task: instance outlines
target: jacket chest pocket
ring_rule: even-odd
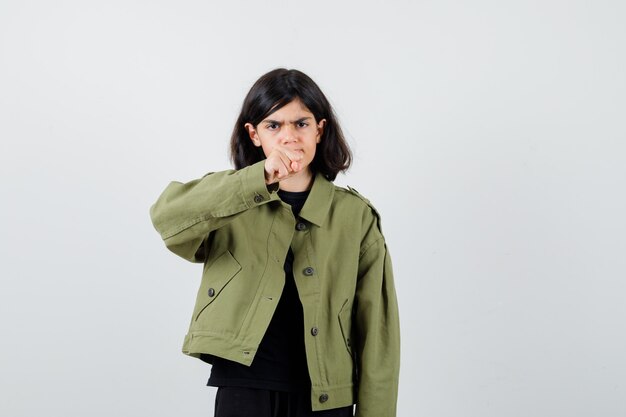
[[[352,331],[352,307],[347,298],[339,312],[338,317],[339,323],[343,337],[348,353],[353,357],[352,341],[351,337]]]
[[[204,273],[201,284],[199,289],[193,316],[196,322],[199,317],[206,308],[214,302],[222,291],[227,285],[241,269],[241,266],[233,256],[228,250],[218,256]]]

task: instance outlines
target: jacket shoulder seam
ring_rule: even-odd
[[[376,224],[379,231],[381,235],[383,234],[382,227],[382,219],[378,211],[375,206],[371,203],[369,199],[368,199],[357,191],[357,190],[352,187],[348,186],[348,190],[343,189],[343,191],[355,196],[365,203],[370,209],[376,220]]]
[[[347,189],[343,187],[335,185],[335,189],[344,193],[355,197],[366,205],[375,210],[375,208],[369,200],[362,195],[360,194],[354,189],[349,186],[347,186],[351,189]]]

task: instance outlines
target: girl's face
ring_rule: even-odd
[[[314,116],[299,99],[294,99],[286,105],[270,114],[255,127],[250,123],[246,123],[245,126],[255,146],[261,146],[266,157],[270,155],[276,144],[295,150],[303,151],[302,169],[307,169],[314,157],[317,143],[320,142],[326,120],[322,119],[316,124]]]

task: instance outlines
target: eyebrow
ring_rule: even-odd
[[[279,124],[279,126],[282,122],[270,119],[266,119],[261,122],[262,123],[272,123]],[[306,117],[303,117],[291,122],[291,123],[295,123],[306,120],[311,119],[310,115]]]

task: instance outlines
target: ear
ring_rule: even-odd
[[[257,131],[251,123],[246,123],[244,126],[246,129],[248,133],[250,138],[255,146],[259,147],[261,144],[260,140],[259,140]]]
[[[322,135],[323,135],[324,129],[326,123],[326,119],[321,119],[317,126],[318,134],[317,132],[316,143],[320,143]]]

